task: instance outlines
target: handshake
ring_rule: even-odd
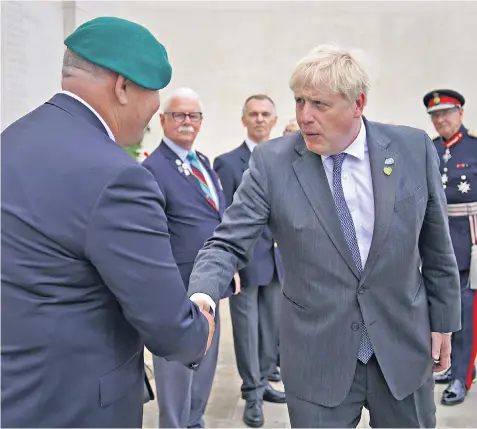
[[[198,298],[192,300],[198,306],[200,311],[206,318],[208,322],[209,326],[209,331],[206,352],[210,348],[214,334],[215,330],[215,323],[214,318],[211,313],[211,309],[210,302],[205,299],[196,297]],[[234,276],[234,280],[235,286],[234,295],[240,293],[241,288],[241,284],[239,275],[237,272]]]
[[[209,331],[208,335],[206,351],[208,351],[211,345],[215,330],[215,322],[210,310],[211,310],[209,303],[202,299],[196,299],[198,300],[194,300],[202,314],[205,316],[208,322],[209,326]]]

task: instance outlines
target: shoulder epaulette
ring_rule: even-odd
[[[475,130],[468,130],[467,133],[468,131],[468,135],[474,138],[477,138],[477,131]]]

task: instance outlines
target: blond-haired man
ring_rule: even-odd
[[[363,406],[369,409],[372,427],[435,427],[435,410],[432,373],[449,367],[450,337],[444,333],[460,330],[459,278],[447,223],[444,194],[434,145],[424,131],[367,121],[363,115],[370,83],[367,73],[351,51],[322,45],[300,61],[293,72],[290,83],[296,102],[296,116],[301,132],[262,144],[253,152],[249,168],[221,224],[199,253],[190,281],[189,294],[200,292],[208,294],[216,303],[236,271],[247,264],[251,249],[264,226],[268,226],[281,248],[285,274],[280,325],[281,368],[292,427],[352,427],[358,424]],[[200,305],[207,307],[205,298]]]

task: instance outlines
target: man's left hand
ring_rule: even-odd
[[[433,372],[438,373],[446,370],[450,367],[451,363],[450,359],[451,351],[451,335],[437,332],[432,332],[431,335],[432,359],[434,360]]]

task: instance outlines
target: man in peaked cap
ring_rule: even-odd
[[[156,355],[182,363],[192,369],[196,369],[210,344],[214,329],[212,314],[202,312],[188,297],[171,251],[162,195],[152,175],[135,161],[122,147],[138,142],[146,126],[160,105],[158,90],[170,83],[171,71],[165,48],[141,25],[115,18],[99,18],[84,24],[67,38],[62,73],[62,92],[11,125],[2,134],[1,179],[4,184],[1,199],[2,231],[2,342],[1,346],[2,406],[2,427],[141,427],[144,378],[143,344]]]
[[[477,133],[465,128],[462,122],[465,99],[461,94],[452,89],[433,90],[424,96],[423,102],[439,135],[433,140],[440,158],[440,170],[448,204],[449,223],[452,242],[459,269],[461,289],[461,307],[462,329],[452,334],[451,368],[444,373],[435,375],[435,383],[450,383],[443,393],[441,401],[442,405],[455,405],[463,402],[475,376],[475,354],[477,350],[477,331],[473,314],[477,309],[476,293],[477,285],[477,253],[475,228],[477,217]]]

